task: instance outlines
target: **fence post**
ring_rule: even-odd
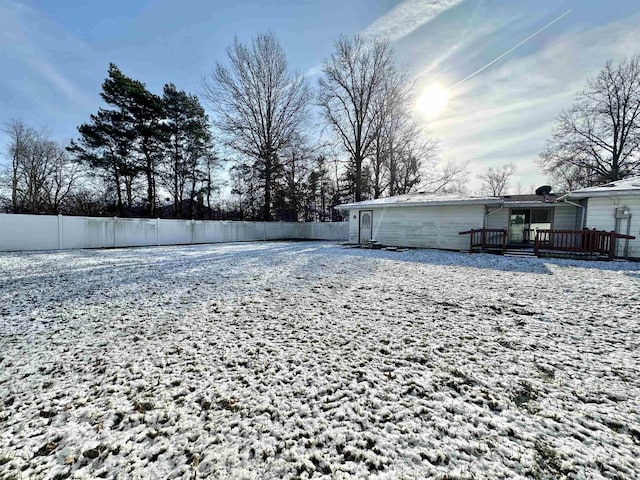
[[[195,219],[191,219],[191,244],[194,244],[195,242]]]
[[[63,247],[63,219],[61,214],[58,214],[58,220],[57,224],[58,228],[58,249],[62,249]]]
[[[114,242],[113,246],[114,248],[117,247],[117,218],[119,217],[115,216],[113,218],[113,234]]]
[[[160,244],[160,239],[159,241],[160,235],[159,237],[160,223],[160,219],[158,218],[156,218],[156,245],[159,246]]]

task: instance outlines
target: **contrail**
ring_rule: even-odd
[[[450,87],[449,90],[452,90],[458,86],[486,69],[525,43],[530,40],[543,31],[570,13],[573,9],[570,9],[565,12],[520,42],[516,45],[499,56],[487,64]]]

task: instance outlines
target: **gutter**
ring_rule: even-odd
[[[364,204],[344,204],[333,207],[338,210],[343,210],[360,209],[364,210],[380,208],[420,207],[451,206],[479,205],[492,206],[501,206],[502,202],[497,201],[489,202],[482,200],[460,200],[456,201],[443,201],[421,202],[391,203],[393,202],[386,203]]]
[[[612,188],[609,190],[600,190],[587,192],[583,192],[579,191],[569,192],[557,198],[557,200],[561,200],[569,196],[576,199],[580,199],[597,197],[602,198],[602,197],[619,196],[634,196],[640,194],[640,189],[618,189]]]

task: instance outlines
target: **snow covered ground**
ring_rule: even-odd
[[[159,478],[164,479],[391,478],[640,478],[640,264],[521,259],[420,250],[400,253],[350,249],[322,242],[278,242],[133,249],[0,254],[0,478]]]

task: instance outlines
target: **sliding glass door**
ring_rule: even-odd
[[[511,209],[509,221],[509,244],[526,244],[534,241],[537,229],[551,229],[552,208],[532,208],[530,209]]]
[[[528,230],[528,226],[530,222],[530,210],[518,209],[519,210],[513,209],[510,211],[509,232],[509,243],[516,244],[524,244],[528,238],[525,231]]]

